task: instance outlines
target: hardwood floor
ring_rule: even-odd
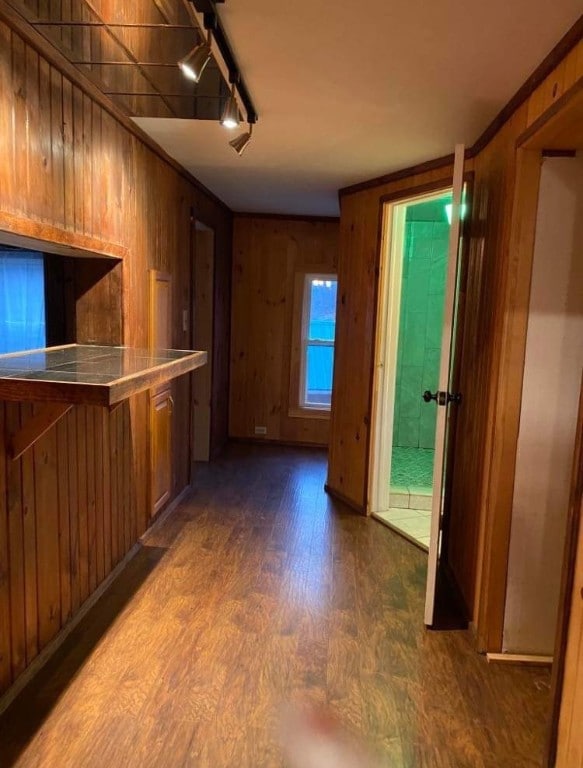
[[[195,492],[147,540],[146,545],[55,656],[0,720],[0,765],[33,768],[149,768],[282,766],[282,757],[273,733],[281,701],[322,703],[381,755],[383,765],[407,768],[520,768],[541,765],[550,676],[546,670],[493,666],[471,649],[467,632],[427,632],[422,625],[426,555],[376,521],[363,519],[325,496],[326,456],[318,451],[232,445],[223,459],[198,471]]]

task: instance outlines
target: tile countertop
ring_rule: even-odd
[[[137,393],[162,384],[206,364],[207,351],[142,349],[136,348],[72,344],[23,352],[0,355],[0,399],[14,401],[56,402],[78,404],[112,406]]]

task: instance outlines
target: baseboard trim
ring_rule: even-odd
[[[190,484],[163,510],[148,529],[136,542],[124,557],[101,583],[59,632],[38,655],[0,698],[0,715],[9,707],[23,690],[35,677],[104,594],[135,556],[147,542],[148,536],[160,526],[184,499],[191,489]]]
[[[341,492],[338,491],[326,483],[324,487],[325,492],[333,498],[341,502],[355,511],[362,515],[366,516],[366,512],[364,506],[357,503],[347,497]]]
[[[489,663],[504,663],[537,666],[551,666],[553,662],[553,656],[537,655],[502,653],[487,653],[486,656]]]
[[[296,441],[289,441],[259,437],[236,437],[230,436],[229,441],[236,444],[264,445],[272,447],[276,446],[296,448],[305,448],[321,450],[326,450],[329,446],[324,443],[315,443]]]

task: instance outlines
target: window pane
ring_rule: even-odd
[[[307,344],[305,405],[329,407],[331,403],[334,353],[334,346],[322,346]]]
[[[310,289],[310,313],[308,335],[308,340],[320,340],[333,341],[335,336],[335,324],[337,281],[333,279],[312,279]]]
[[[46,347],[44,284],[44,272],[43,255],[35,252],[0,251],[0,353],[13,352]]]

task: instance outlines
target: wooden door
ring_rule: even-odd
[[[150,511],[152,516],[156,514],[170,498],[173,484],[173,446],[172,420],[173,402],[170,383],[166,383],[149,391],[149,443],[150,465]],[[171,319],[171,277],[166,273],[150,270],[149,345],[151,350],[172,348]]]
[[[436,621],[435,608],[438,572],[441,547],[441,537],[445,505],[446,472],[451,472],[451,467],[447,467],[446,457],[450,452],[453,435],[453,422],[451,407],[457,407],[453,378],[455,369],[454,342],[456,327],[456,303],[459,274],[461,222],[462,204],[464,181],[464,161],[465,149],[463,145],[456,145],[453,186],[452,209],[452,220],[450,232],[446,288],[438,391],[434,393],[424,393],[436,400],[437,412],[431,522],[425,610],[425,624],[432,627]]]

